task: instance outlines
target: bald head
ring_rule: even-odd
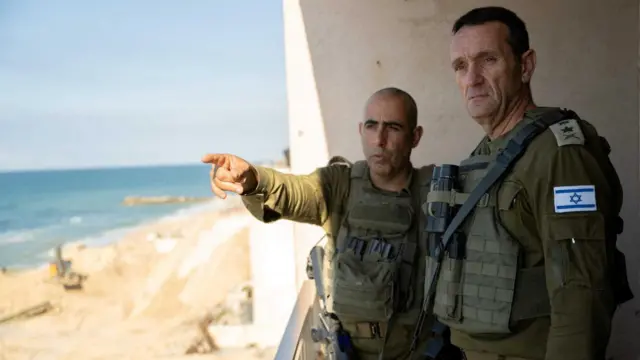
[[[412,149],[418,145],[422,135],[422,128],[417,125],[417,106],[415,100],[406,92],[398,88],[388,87],[377,91],[367,100],[363,122],[360,123],[360,132],[364,155],[367,159],[370,169],[378,179],[391,179],[400,174],[405,174],[407,169],[411,167],[410,160]]]
[[[376,101],[383,100],[391,100],[391,99],[400,101],[403,105],[407,124],[410,130],[416,129],[418,113],[417,105],[413,97],[405,91],[394,87],[388,87],[379,90],[370,96],[366,104],[366,108],[369,108],[369,105]]]

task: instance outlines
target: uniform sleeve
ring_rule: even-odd
[[[257,168],[259,182],[255,191],[242,197],[244,205],[255,218],[266,223],[272,222],[280,219],[284,219],[316,225],[323,225],[329,218],[332,206],[341,193],[345,192],[345,167],[339,166],[331,166],[320,168],[307,175],[301,175],[285,174],[274,169],[258,166]]]
[[[539,193],[533,195],[539,230],[544,249],[547,285],[551,308],[551,325],[547,346],[546,360],[567,360],[576,359],[587,360],[604,359],[611,328],[613,305],[612,293],[607,278],[607,261],[605,225],[616,213],[612,192],[608,184],[606,174],[584,146],[577,145],[556,147],[545,162],[543,174],[537,180]]]

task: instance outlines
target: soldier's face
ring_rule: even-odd
[[[409,159],[412,149],[419,141],[421,128],[411,129],[407,117],[406,105],[401,98],[392,96],[377,96],[370,100],[365,111],[365,119],[360,125],[360,133],[364,154],[372,171],[381,176],[387,176],[404,167]]]
[[[490,22],[480,25],[466,26],[460,29],[453,37],[450,48],[451,65],[455,73],[456,81],[463,97],[468,113],[484,127],[492,125],[486,123],[493,121],[497,114],[503,113],[509,102],[516,94],[522,85],[520,67],[514,56],[508,41],[508,29],[504,24],[497,22]]]

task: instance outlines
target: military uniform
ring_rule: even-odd
[[[351,337],[361,359],[376,359],[384,346],[384,359],[400,359],[407,355],[423,296],[425,251],[424,244],[424,217],[420,210],[421,203],[426,201],[432,166],[413,170],[409,186],[398,192],[381,191],[371,184],[367,162],[361,161],[350,166],[334,165],[320,168],[308,175],[299,176],[281,173],[269,168],[257,167],[259,183],[255,192],[243,196],[244,205],[258,219],[267,223],[281,219],[285,219],[322,226],[331,240],[327,245],[328,278],[329,310],[336,314]],[[425,331],[421,339],[420,352],[424,349],[430,331]]]
[[[462,261],[445,257],[438,280],[434,300],[434,311],[438,319],[450,327],[452,343],[463,349],[468,359],[525,359],[540,360],[603,359],[610,334],[612,317],[616,304],[611,283],[612,247],[622,200],[622,191],[619,179],[608,158],[608,144],[587,121],[567,119],[553,125],[535,138],[503,179],[492,187],[474,209],[461,228],[465,236],[465,256]],[[526,112],[523,120],[510,132],[495,140],[483,139],[468,159],[464,160],[459,167],[460,187],[458,197],[473,190],[495,162],[496,156],[519,130],[545,113],[558,109],[539,108]],[[430,196],[442,199],[443,195],[433,191]]]

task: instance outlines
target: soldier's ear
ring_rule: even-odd
[[[530,49],[524,53],[521,57],[521,61],[520,62],[521,66],[522,82],[525,84],[529,84],[530,82],[536,67],[536,62],[537,60],[535,50]]]
[[[413,132],[412,147],[412,148],[416,148],[418,145],[423,135],[423,130],[422,126],[418,125],[414,130]]]

